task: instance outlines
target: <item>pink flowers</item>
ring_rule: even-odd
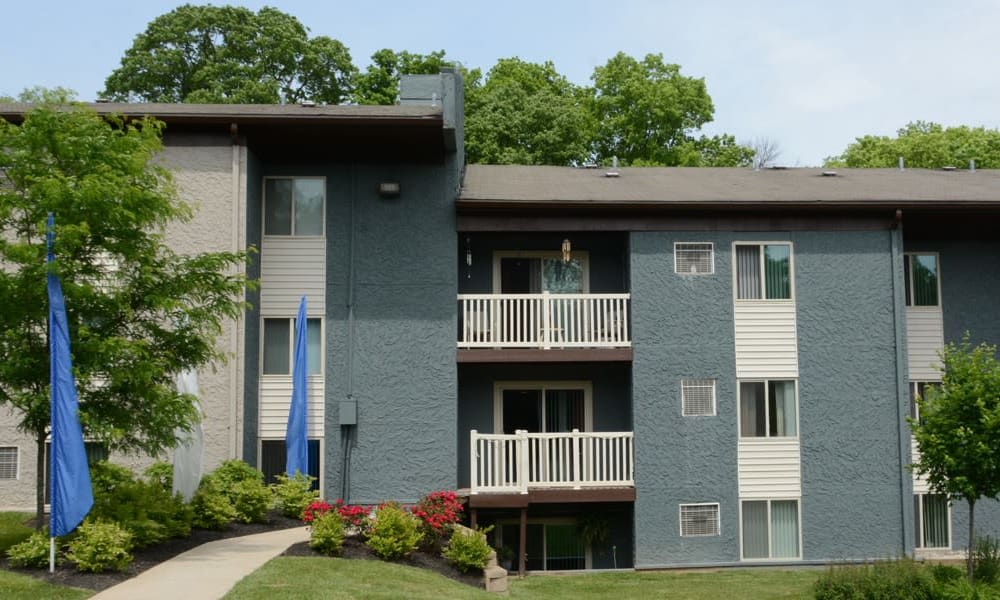
[[[430,530],[434,535],[442,535],[450,525],[459,522],[463,508],[461,502],[454,491],[437,491],[429,494],[420,500],[412,510],[412,514],[421,520]]]

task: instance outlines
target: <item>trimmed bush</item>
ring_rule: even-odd
[[[277,475],[277,483],[271,485],[270,487],[274,496],[276,508],[285,516],[291,518],[301,519],[304,511],[310,504],[318,499],[319,491],[311,489],[315,478],[297,471],[293,477],[288,477],[284,475]]]
[[[884,600],[930,600],[934,598],[934,582],[930,572],[908,558],[895,560],[879,561],[870,566],[850,566],[832,567],[821,576],[814,586],[815,600],[849,600],[870,598]]]
[[[329,556],[337,555],[341,552],[345,535],[343,522],[339,514],[333,511],[329,511],[314,519],[311,526],[311,535],[309,545],[316,551]]]
[[[102,461],[91,469],[94,495],[94,504],[89,514],[92,520],[98,521],[103,520],[117,523],[131,533],[134,547],[143,547],[162,542],[169,538],[189,535],[193,516],[193,510],[181,500],[180,496],[171,495],[169,487],[165,488],[160,481],[147,482],[137,479],[131,471],[123,467]]]
[[[207,529],[223,529],[238,518],[237,512],[227,496],[222,492],[216,479],[207,475],[202,481],[192,499],[191,504],[194,514],[193,522],[196,527]]]
[[[436,547],[444,538],[450,534],[454,524],[460,521],[463,508],[461,502],[454,491],[443,490],[429,493],[421,499],[413,509],[412,514],[420,520],[424,540],[428,545]]]
[[[257,523],[266,521],[268,512],[273,503],[273,497],[271,493],[262,481],[244,480],[235,484],[229,489],[224,491],[230,498],[236,511],[238,519],[246,523]]]
[[[43,568],[48,566],[49,556],[49,537],[47,531],[39,532],[35,531],[26,539],[10,547],[6,553],[10,566],[22,568]],[[57,563],[59,557],[57,552]]]
[[[132,562],[131,547],[131,534],[125,529],[114,523],[91,521],[87,520],[79,528],[75,537],[68,547],[67,558],[76,565],[77,570],[83,572],[101,572],[109,570],[123,571]]]
[[[472,569],[481,570],[486,567],[492,551],[486,540],[485,532],[472,530],[464,528],[456,528],[447,544],[442,552],[442,556],[464,573]]]
[[[148,483],[156,485],[168,493],[173,495],[173,464],[163,461],[158,461],[149,466],[143,473]]]
[[[387,503],[377,509],[372,522],[366,543],[376,555],[385,560],[393,560],[406,557],[416,549],[422,537],[417,519],[398,505],[393,503]]]

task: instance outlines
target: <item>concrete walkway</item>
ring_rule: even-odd
[[[216,600],[223,597],[235,584],[292,545],[309,539],[308,529],[303,527],[225,539],[207,543],[185,552],[146,571],[131,579],[91,596],[92,600]]]

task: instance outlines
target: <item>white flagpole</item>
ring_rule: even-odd
[[[50,536],[49,567],[49,572],[54,574],[55,552],[54,537]]]

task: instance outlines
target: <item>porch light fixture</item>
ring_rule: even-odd
[[[397,197],[400,195],[400,186],[399,182],[386,181],[378,183],[378,195],[384,198]]]
[[[567,264],[570,260],[571,252],[571,243],[569,239],[564,239],[561,246],[562,258],[563,262]]]

